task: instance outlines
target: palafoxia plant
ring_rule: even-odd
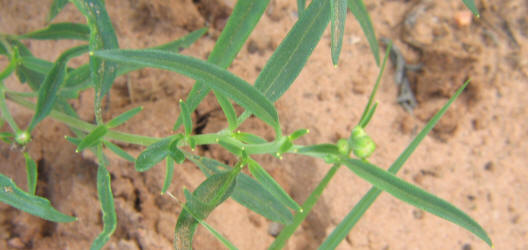
[[[375,144],[365,130],[378,105],[373,100],[380,80],[379,76],[359,122],[347,138],[340,139],[334,144],[299,145],[294,142],[309,131],[301,128],[290,135],[283,135],[276,109],[273,104],[290,86],[302,69],[327,26],[331,21],[331,56],[333,63],[337,64],[343,37],[347,6],[361,24],[379,66],[378,47],[370,19],[362,0],[313,0],[306,10],[304,1],[298,0],[298,19],[252,85],[226,70],[254,28],[270,0],[242,0],[238,2],[207,61],[178,54],[180,49],[188,46],[205,33],[205,29],[197,30],[179,40],[155,47],[141,50],[123,50],[118,48],[118,41],[102,0],[70,0],[86,18],[88,24],[64,23],[52,23],[46,28],[22,35],[0,34],[0,54],[7,56],[9,63],[0,74],[0,107],[3,121],[7,122],[12,131],[0,133],[2,140],[23,149],[30,143],[32,131],[38,123],[48,116],[70,127],[75,136],[66,138],[77,146],[77,151],[94,150],[98,162],[97,187],[104,225],[102,233],[93,241],[92,250],[103,247],[116,228],[116,215],[104,147],[125,159],[134,162],[137,171],[147,171],[162,160],[166,161],[167,174],[161,190],[165,193],[172,179],[174,164],[189,160],[200,168],[207,178],[193,191],[184,190],[185,200],[175,228],[174,248],[179,249],[191,249],[194,231],[199,224],[205,227],[228,248],[236,247],[204,221],[211,212],[229,197],[270,220],[285,224],[284,228],[269,249],[280,249],[306,217],[338,169],[343,166],[375,186],[358,203],[325,240],[319,249],[333,249],[340,243],[380,193],[384,191],[403,201],[461,226],[491,245],[491,240],[481,226],[463,212],[449,203],[395,176],[399,169],[468,83],[464,84],[416,137],[387,171],[369,163],[367,159],[375,150]],[[185,132],[162,138],[156,138],[120,132],[114,129],[142,110],[139,106],[108,121],[103,120],[102,100],[109,91],[116,77],[144,67],[159,68],[180,73],[197,80],[186,99],[179,102],[180,114],[174,126],[175,131],[183,125]],[[300,154],[323,159],[332,166],[304,203],[299,204],[291,198],[253,157],[259,154],[270,154],[280,158],[285,154]],[[0,174],[0,200],[14,207],[47,220],[57,222],[73,222],[76,218],[63,214],[52,207],[47,199],[35,195],[37,179],[37,166],[27,151],[22,150],[26,160],[27,174],[27,191],[22,190],[10,178]],[[209,91],[213,92],[228,121],[228,127],[216,133],[193,135],[191,114]],[[88,44],[71,48],[62,53],[54,63],[34,57],[21,40],[25,39],[72,39],[88,41]],[[95,88],[95,124],[82,121],[68,102],[86,88]],[[196,155],[188,149],[207,144],[219,144],[237,157],[236,165],[228,166],[215,160]],[[270,141],[236,129],[252,114],[273,128],[275,132],[274,140]],[[12,117],[6,105],[6,100],[33,110],[35,115],[25,129],[21,129]],[[7,89],[2,81],[14,72],[21,83],[27,83],[33,92],[22,93]],[[111,141],[147,146],[145,150],[135,159]],[[69,59],[89,53],[89,63],[76,68],[67,67]],[[50,22],[69,1],[54,0],[49,16]],[[244,108],[245,112],[238,116],[233,107],[232,101]],[[473,0],[463,0],[465,4],[478,16]],[[247,165],[252,177],[240,172]],[[385,65],[387,54],[381,65],[380,76]],[[32,100],[36,96],[36,105]]]

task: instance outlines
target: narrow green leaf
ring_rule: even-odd
[[[187,207],[190,214],[192,214],[195,219],[199,220],[204,220],[216,206],[208,204],[204,202],[203,202],[197,198],[186,189],[184,187],[184,194],[186,198],[186,202],[185,207]],[[212,189],[211,192],[215,192]]]
[[[183,49],[188,47],[192,44],[207,32],[207,28],[204,28],[194,31],[179,39],[168,43],[153,47],[147,49],[168,51],[170,52],[179,53]],[[117,74],[118,76],[123,75],[129,72],[144,68],[141,66],[126,64],[118,64]]]
[[[104,5],[104,1],[96,0],[71,0],[85,17],[91,32],[89,41],[90,47],[90,64],[92,81],[95,86],[95,91],[96,119],[98,123],[102,123],[102,118],[100,106],[103,98],[110,89],[114,81],[116,74],[116,66],[115,64],[93,56],[92,55],[94,51],[105,49],[114,49],[119,47],[116,35],[111,22]]]
[[[65,139],[71,143],[77,146],[81,141],[81,139],[80,138],[76,138],[68,136],[65,136]]]
[[[141,111],[142,111],[143,107],[140,106],[127,111],[121,114],[114,118],[105,125],[109,128],[113,128],[119,126],[124,123],[130,119],[134,116]]]
[[[379,48],[371,20],[367,10],[362,0],[348,0],[348,6],[354,16],[359,23],[366,37],[374,57],[377,65],[380,63],[379,56]]]
[[[16,185],[11,179],[4,175],[0,174],[0,201],[23,211],[50,221],[59,222],[71,222],[76,220],[76,218],[64,214],[58,211],[51,206],[50,201],[42,197],[36,196],[29,193],[25,192],[18,187]]]
[[[287,206],[297,211],[301,211],[301,208],[279,184],[274,180],[272,176],[255,161],[253,159],[249,159],[248,163],[248,167],[251,173],[259,183],[282,203]]]
[[[37,183],[38,173],[37,169],[37,165],[27,152],[24,152],[24,156],[26,165],[27,183],[28,189],[28,193],[32,195],[35,195]]]
[[[387,60],[389,57],[392,46],[392,42],[390,42],[387,46],[386,52],[383,59],[373,90],[371,91],[369,99],[358,124],[362,127],[366,127],[366,126],[370,120],[375,110],[375,107],[371,108],[373,104],[375,95],[376,95],[378,87],[379,87],[381,80],[386,64]]]
[[[16,73],[21,83],[27,82],[29,86],[32,90],[36,92],[53,66],[53,63],[31,56],[27,56],[19,58],[21,63],[17,64]]]
[[[157,50],[161,50],[173,52],[180,52],[182,49],[187,48],[194,43],[208,31],[208,29],[206,28],[201,28],[190,33],[181,38],[171,42],[153,47],[151,48]]]
[[[17,135],[21,131],[11,114],[8,108],[5,99],[6,101],[5,87],[2,81],[0,81],[0,110],[3,120],[6,121],[14,133],[15,132]]]
[[[234,168],[230,171],[212,175],[199,185],[191,196],[187,191],[186,194],[187,202],[185,204],[194,215],[203,220],[211,213],[213,209],[226,200],[232,193],[236,185],[236,178],[242,167],[239,166]],[[178,218],[175,233],[175,245],[176,249],[189,249],[192,244],[192,240],[198,221],[194,219],[192,215],[184,210]]]
[[[279,148],[278,153],[281,154],[282,154],[288,151],[293,147],[293,145],[292,141],[288,138],[285,140],[284,141]]]
[[[191,114],[185,102],[181,99],[179,100],[181,114],[183,121],[184,126],[185,136],[190,136],[192,133],[192,121]]]
[[[13,134],[9,132],[0,132],[0,140],[1,140],[9,144],[13,143],[14,134]],[[3,120],[0,119],[0,127],[4,126],[3,125]]]
[[[110,174],[107,170],[105,166],[101,162],[103,157],[102,154],[102,147],[98,146],[97,152],[99,160],[99,165],[97,173],[97,187],[99,200],[101,204],[103,225],[103,230],[97,237],[93,242],[90,248],[92,250],[98,250],[102,248],[108,241],[115,230],[117,226],[117,217],[115,209],[113,196],[111,188],[111,179]]]
[[[310,132],[309,131],[308,129],[300,129],[295,131],[290,135],[288,136],[291,141],[293,141],[306,134]]]
[[[60,40],[64,39],[81,40],[88,41],[90,34],[90,30],[88,26],[84,24],[74,23],[64,22],[66,23],[54,23],[49,25],[45,28],[24,34],[18,37],[21,39],[25,39],[48,40]]]
[[[341,51],[344,32],[345,25],[346,21],[347,7],[347,0],[330,0],[331,16],[331,47],[332,61],[335,67],[337,66],[339,57]]]
[[[164,181],[161,192],[162,195],[167,191],[169,187],[172,182],[173,177],[174,173],[174,161],[170,158],[166,158],[166,173]]]
[[[44,81],[39,89],[39,94],[37,102],[37,106],[32,120],[28,127],[28,131],[32,131],[37,124],[41,121],[48,115],[52,108],[57,98],[57,94],[60,88],[63,83],[66,72],[66,65],[69,59],[73,57],[78,56],[87,51],[88,47],[85,45],[81,46],[75,47],[66,51],[58,58],[53,67],[49,72]]]
[[[491,241],[487,234],[481,226],[466,214],[446,201],[435,196],[418,187],[404,181],[390,173],[371,164],[364,161],[353,159],[343,159],[342,163],[359,176],[372,184],[382,190],[389,193],[395,197],[416,207],[431,213],[456,224],[468,230],[483,240],[491,246]]]
[[[72,71],[67,73],[65,80],[64,88],[62,91],[61,95],[65,96],[67,95],[73,98],[77,98],[78,92],[87,88],[91,86],[90,78],[91,70],[89,64],[85,64]],[[196,41],[200,37],[207,31],[206,27],[198,30],[194,31],[183,37],[177,40],[158,46],[151,48],[153,49],[171,51],[175,52],[179,52],[181,49],[186,48]],[[117,70],[117,76],[123,75],[129,72],[143,68],[144,67],[126,64],[119,64]],[[67,91],[70,93],[63,93]]]
[[[135,163],[135,167],[137,171],[142,172],[148,170],[161,161],[169,155],[169,146],[174,138],[172,137],[161,139],[161,140],[148,146],[137,158]]]
[[[375,102],[371,109],[367,112],[365,117],[363,121],[358,124],[359,127],[365,128],[368,124],[373,116],[373,115],[375,112],[378,105],[378,102]]]
[[[231,131],[235,130],[238,126],[237,121],[237,115],[235,110],[233,106],[229,100],[221,94],[215,91],[214,92],[215,96],[223,111],[225,115],[228,122],[228,127],[230,131]]]
[[[221,67],[222,68],[227,68],[234,59],[251,33],[261,17],[269,2],[269,0],[263,0],[259,1],[237,1],[237,2],[230,16],[227,21],[225,26],[208,59],[208,61]],[[197,81],[190,92],[186,101],[189,107],[190,112],[192,112],[196,109],[198,105],[209,92],[210,88],[204,81]],[[179,117],[174,127],[175,131],[181,124],[181,117]]]
[[[298,17],[301,17],[303,15],[305,8],[306,5],[305,0],[297,0],[297,7],[298,13]]]
[[[256,89],[248,83],[234,75],[228,71],[210,63],[186,56],[178,54],[152,50],[107,50],[94,52],[95,56],[118,62],[145,66],[164,69],[180,73],[198,80],[202,80],[210,87],[214,90],[230,98],[246,109],[250,111],[277,130],[278,126],[278,115],[272,103]]]
[[[314,0],[308,7],[305,12],[298,20],[267,62],[264,68],[256,80],[255,87],[259,90],[272,102],[276,101],[291,85],[305,65],[307,60],[320,39],[330,19],[330,1],[326,0]]]
[[[76,150],[76,152],[80,152],[87,148],[92,147],[101,142],[100,140],[101,140],[108,131],[108,127],[104,125],[99,125],[93,130],[85,137],[82,139],[78,146]]]
[[[8,50],[5,45],[1,42],[1,39],[0,41],[0,55],[6,55],[8,54]]]
[[[81,66],[70,72],[68,72],[66,77],[65,78],[65,82],[64,87],[68,88],[72,88],[77,86],[79,85],[83,85],[83,83],[89,81],[91,72],[90,70],[90,66],[89,64],[85,64]]]
[[[316,144],[318,145],[303,146],[299,146],[301,147],[294,148],[294,152],[305,155],[319,158],[323,158],[327,156],[328,155],[339,155],[339,151],[336,145],[332,144]]]
[[[54,0],[50,8],[49,13],[47,18],[47,22],[49,22],[53,20],[57,15],[65,6],[68,2],[68,0]]]
[[[475,4],[474,0],[463,0],[463,2],[466,6],[469,10],[470,9],[473,14],[474,15],[478,18],[480,17],[478,9]]]
[[[170,158],[172,158],[176,163],[181,164],[184,162],[185,158],[185,156],[181,150],[177,147],[178,143],[179,140],[174,140],[169,147],[169,152]]]
[[[237,131],[237,132],[233,134],[233,137],[245,143],[252,144],[258,144],[267,143],[268,141],[256,135],[249,133],[248,133]]]
[[[374,186],[362,198],[339,224],[321,246],[321,249],[331,249],[336,247],[348,234],[353,227],[379,195],[382,191]],[[388,170],[389,173],[396,174],[421,142],[437,123],[452,103],[462,92],[469,82],[468,80],[443,107],[433,117],[390,167]]]
[[[272,195],[258,182],[242,172],[237,178],[237,184],[233,192],[232,197],[237,202],[255,212],[273,221],[276,221],[285,224],[291,223],[293,216],[286,206],[285,206]],[[230,167],[213,159],[196,156],[184,152],[187,158],[197,165],[206,176],[221,172],[220,168],[225,169],[231,169]]]
[[[104,145],[117,155],[126,160],[130,162],[135,162],[135,158],[122,149],[118,146],[108,141],[103,141]]]
[[[272,244],[270,245],[268,249],[273,250],[277,250],[282,249],[285,245],[288,239],[292,236],[295,231],[306,218],[314,206],[317,202],[322,193],[326,188],[328,184],[335,174],[339,168],[339,165],[334,165],[326,174],[303,204],[301,212],[297,212],[292,223],[285,226],[281,232],[276,238]]]

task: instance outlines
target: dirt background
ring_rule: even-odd
[[[398,91],[394,81],[394,71],[391,62],[383,77],[378,96],[378,109],[367,130],[379,146],[370,161],[385,168],[392,163],[432,115],[467,78],[472,77],[471,85],[447,113],[433,133],[423,141],[398,176],[451,202],[472,216],[487,230],[497,249],[528,249],[528,179],[527,156],[528,80],[528,2],[523,0],[501,1],[477,1],[482,19],[459,25],[466,10],[461,1],[387,1],[369,1],[368,6],[378,37],[392,38],[410,63],[423,63],[423,69],[409,76],[419,104],[411,115],[395,101]],[[50,223],[0,203],[0,249],[86,249],[102,228],[95,183],[96,166],[91,155],[74,154],[74,147],[63,138],[71,133],[65,126],[50,119],[38,125],[28,150],[39,166],[38,194],[45,196],[62,212],[76,216],[78,221],[66,224]],[[346,136],[358,120],[378,71],[365,38],[353,17],[349,14],[339,68],[333,68],[330,57],[330,33],[328,29],[292,88],[276,103],[286,134],[303,127],[312,131],[298,142],[307,144],[331,142]],[[122,48],[140,48],[168,42],[204,26],[210,26],[209,33],[182,53],[206,59],[234,4],[234,0],[105,1]],[[161,164],[145,173],[137,173],[132,165],[109,152],[112,183],[118,217],[118,228],[105,249],[171,249],[174,226],[182,206],[167,196],[159,196],[165,170]],[[489,249],[484,242],[458,226],[421,211],[383,193],[338,248],[347,249]],[[119,130],[157,137],[169,135],[179,111],[177,101],[187,95],[194,81],[173,73],[158,70],[144,69],[117,79],[111,93],[111,103],[106,119],[138,105],[145,110]],[[290,240],[286,249],[315,249],[371,186],[345,168],[341,168],[324,193],[313,212]],[[229,70],[252,83],[268,59],[297,19],[296,0],[273,0],[260,22]],[[210,215],[206,220],[241,249],[263,249],[274,240],[268,232],[270,222],[229,199]],[[282,160],[267,156],[258,159],[298,202],[303,202],[329,167],[321,160],[289,155]],[[0,33],[20,34],[43,27],[51,1],[0,0]],[[214,132],[227,125],[217,103],[210,95],[194,114],[195,131]],[[4,143],[0,145],[0,172],[13,178],[19,186],[25,187],[25,166],[20,153]],[[183,202],[182,187],[195,188],[204,178],[197,167],[187,162],[176,168],[170,191]],[[55,61],[61,51],[80,42],[25,41],[37,57]],[[93,93],[88,91],[72,104],[85,120],[93,120]],[[199,228],[194,243],[195,249],[222,249],[221,244],[203,228]],[[272,131],[261,122],[249,120],[242,128],[272,139]],[[71,3],[55,21],[86,22]],[[234,158],[214,146],[200,149],[198,153],[232,163]],[[10,103],[10,108],[21,127],[30,121],[32,112]],[[137,157],[143,148],[131,145],[119,144]],[[6,83],[10,88],[25,90],[12,76]],[[72,66],[81,65],[87,58],[72,61]],[[0,58],[1,67],[6,66],[6,58]]]

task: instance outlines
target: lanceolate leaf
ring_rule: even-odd
[[[250,158],[248,162],[248,167],[251,173],[255,178],[262,186],[279,200],[285,205],[297,211],[301,211],[301,208],[289,195],[267,172],[259,163]]]
[[[194,43],[207,32],[207,28],[201,28],[190,33],[181,38],[174,41],[163,44],[158,46],[152,47],[152,49],[159,50],[161,50],[173,52],[179,52],[184,49],[188,47]]]
[[[0,174],[0,201],[1,201],[16,208],[31,214],[42,218],[46,220],[57,222],[71,222],[76,220],[76,218],[64,214],[60,212],[53,208],[48,200],[44,198],[25,192],[18,187],[16,185],[12,180],[4,175]]]
[[[192,120],[190,112],[187,106],[184,101],[180,99],[180,106],[181,116],[183,120],[184,128],[185,132],[185,136],[190,136],[192,133]]]
[[[24,156],[26,164],[27,183],[28,191],[29,194],[34,195],[36,190],[38,174],[37,165],[33,159],[31,158],[27,152],[24,152]]]
[[[335,66],[337,66],[339,57],[341,51],[344,31],[346,19],[347,9],[347,0],[330,0],[331,12],[331,47],[332,61]]]
[[[359,23],[367,39],[375,59],[377,66],[380,62],[379,57],[379,48],[372,23],[367,10],[362,0],[348,0],[348,6],[354,16]]]
[[[84,24],[74,23],[52,23],[48,27],[22,35],[18,38],[24,39],[51,40],[72,39],[75,40],[89,40],[90,30],[88,26]]]
[[[237,184],[233,192],[232,197],[237,202],[255,212],[271,220],[286,224],[290,223],[293,217],[288,208],[279,201],[272,195],[259,183],[244,173],[240,173],[237,179]],[[187,158],[200,167],[200,168],[205,175],[208,176],[221,172],[221,168],[225,170],[232,168],[215,160],[203,157],[195,156],[185,152]]]
[[[218,102],[220,105],[225,115],[228,122],[228,127],[230,131],[232,131],[236,129],[238,124],[237,123],[237,117],[236,112],[233,106],[229,100],[221,94],[215,91],[214,93]]]
[[[171,52],[178,53],[183,49],[188,47],[198,40],[202,36],[207,32],[207,28],[203,28],[192,32],[181,38],[171,42],[157,46],[149,48],[150,49],[167,51]],[[117,75],[119,76],[125,74],[129,72],[143,68],[143,67],[135,65],[123,64],[118,65]]]
[[[427,192],[420,188],[402,180],[390,173],[371,164],[361,160],[351,159],[343,159],[342,163],[359,176],[372,184],[378,188],[416,207],[436,215],[442,218],[450,221],[470,231],[486,242],[491,245],[490,239],[482,227],[466,214],[454,206],[444,200],[437,197]]]
[[[320,39],[330,19],[330,1],[326,0],[314,0],[308,7],[273,54],[262,71],[259,75],[254,86],[273,102],[277,100],[291,85],[305,65],[307,60]]]
[[[69,59],[73,57],[78,56],[87,51],[88,47],[85,45],[71,48],[65,52],[58,58],[53,67],[49,72],[44,81],[39,89],[39,94],[37,102],[37,107],[33,118],[29,126],[28,130],[32,131],[35,126],[43,119],[48,115],[52,108],[58,95],[57,94],[64,80],[66,72],[66,65]]]
[[[68,0],[54,0],[50,8],[50,10],[47,18],[47,22],[49,22],[53,20],[57,15],[65,6],[68,2]]]
[[[90,35],[90,51],[92,52],[97,50],[118,48],[118,42],[110,19],[107,13],[104,5],[104,1],[96,0],[72,0],[72,1],[85,17],[91,32]],[[107,62],[100,58],[90,56],[90,66],[92,74],[92,79],[95,86],[95,90],[96,94],[95,98],[96,106],[101,104],[102,98],[109,90],[113,83],[116,73],[116,64],[109,62]],[[96,114],[96,118],[100,115]]]
[[[76,93],[79,91],[89,87],[90,82],[89,82],[91,70],[89,64],[85,64],[68,73],[65,80],[66,82],[64,86],[65,87],[64,91],[71,91]],[[206,27],[198,30],[194,31],[183,37],[175,41],[170,42],[159,46],[152,47],[152,49],[162,50],[166,51],[179,52],[181,49],[186,48],[196,41],[200,37],[207,31]],[[120,76],[132,71],[137,70],[143,68],[140,66],[125,64],[119,64],[117,71],[117,76]]]
[[[303,15],[305,8],[306,5],[305,0],[297,0],[297,4],[298,14],[299,17]]]
[[[135,158],[133,157],[125,151],[118,146],[110,142],[106,141],[104,141],[104,145],[117,155],[126,160],[130,162],[135,162]]]
[[[248,83],[226,70],[207,62],[183,55],[153,50],[107,50],[95,52],[95,56],[118,62],[145,66],[164,69],[183,74],[196,79],[203,81],[213,89],[232,99],[240,105],[253,113],[265,122],[277,129],[278,127],[278,116],[273,104],[256,89]]]
[[[169,155],[169,147],[174,137],[169,137],[161,140],[147,147],[138,157],[136,161],[135,165],[136,171],[143,172],[151,168],[159,162]]]
[[[100,125],[93,130],[85,137],[82,140],[79,144],[76,150],[76,152],[80,152],[89,147],[91,147],[99,143],[101,138],[108,132],[108,127],[104,125]]]
[[[478,10],[475,4],[474,0],[463,0],[463,2],[466,6],[466,7],[470,9],[473,14],[477,17],[480,17]]]
[[[111,180],[110,173],[106,169],[102,153],[102,147],[103,146],[99,145],[97,150],[99,165],[97,173],[97,185],[98,197],[101,204],[102,215],[103,225],[103,230],[93,242],[90,248],[92,250],[98,250],[102,248],[106,243],[115,230],[117,225],[117,217],[115,209],[113,196],[111,188]]]
[[[172,181],[174,173],[174,161],[170,158],[166,158],[166,174],[164,182],[162,187],[161,194],[164,194],[168,189]]]
[[[142,110],[143,108],[140,106],[127,111],[121,114],[114,118],[105,125],[109,128],[113,128],[119,126],[124,123],[130,119]]]
[[[258,1],[237,1],[232,13],[229,18],[208,59],[208,61],[217,65],[223,68],[227,68],[231,63],[242,47],[258,22],[269,2],[269,0],[262,0]],[[209,92],[209,87],[203,81],[197,81],[193,87],[186,101],[189,107],[190,112],[194,111],[198,105]],[[179,117],[174,127],[175,131],[181,124],[181,117]]]

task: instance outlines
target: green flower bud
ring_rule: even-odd
[[[361,126],[357,126],[352,130],[351,135],[348,141],[353,153],[359,158],[361,159],[365,159],[369,157],[374,151],[376,147],[375,143],[374,142],[368,135]]]
[[[15,139],[16,143],[18,143],[20,145],[25,145],[31,141],[31,136],[29,132],[27,131],[21,131],[16,134]]]

